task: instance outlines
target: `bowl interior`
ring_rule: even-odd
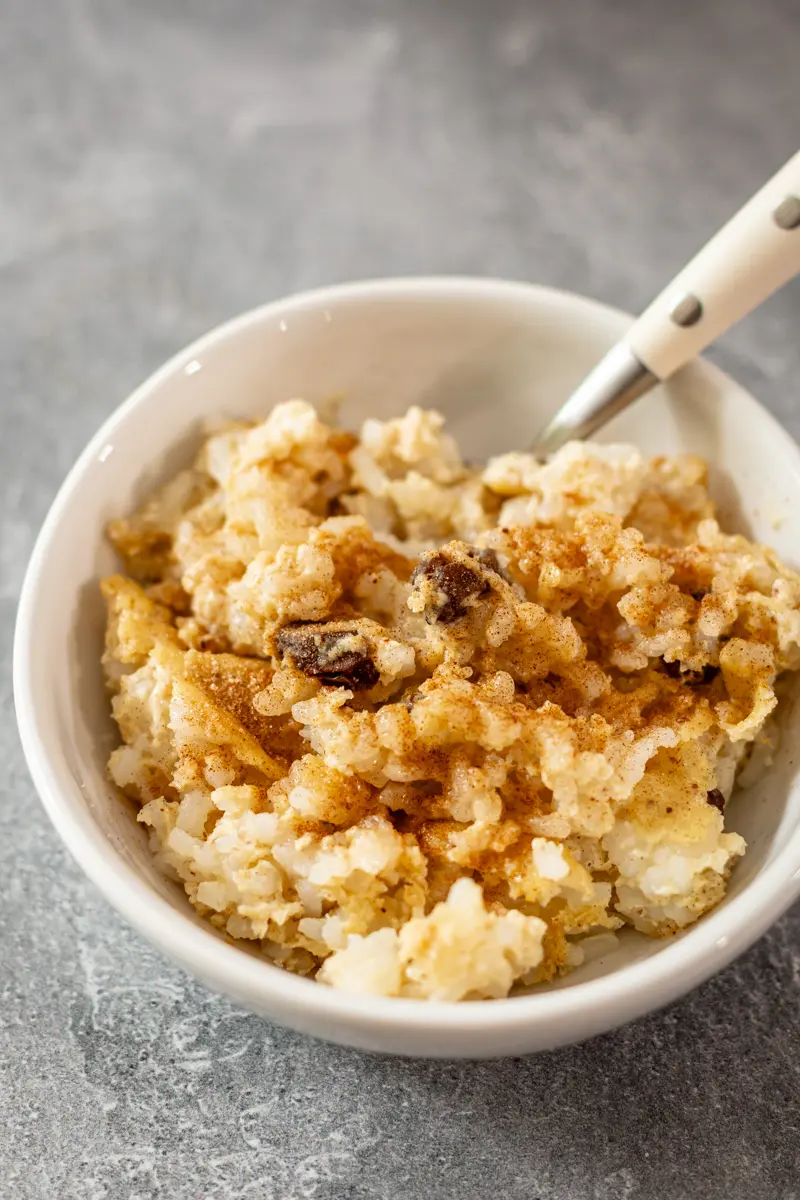
[[[99,667],[104,619],[96,581],[118,567],[102,533],[110,517],[130,510],[152,486],[190,458],[205,418],[262,416],[278,401],[299,395],[318,404],[341,396],[341,422],[354,429],[366,416],[397,416],[412,402],[442,410],[468,458],[526,446],[544,420],[626,327],[626,317],[591,302],[542,289],[455,281],[409,283],[320,293],[253,313],[200,341],[159,372],[113,417],[85,453],[47,522],[30,597],[30,692],[36,703],[35,719],[55,774],[64,781],[60,798],[75,821],[99,828],[115,853],[174,908],[217,937],[192,911],[182,893],[155,870],[133,811],[106,782],[105,761],[115,737]],[[793,442],[752,398],[715,368],[698,362],[616,420],[603,434],[603,440],[631,440],[651,454],[694,451],[712,465],[712,487],[727,525],[773,545],[791,563],[800,540],[800,456]],[[745,835],[750,849],[729,884],[732,898],[754,882],[800,822],[800,791],[794,788],[794,745],[800,732],[799,708],[790,694],[782,718],[783,736],[769,775],[734,797],[725,823]],[[659,953],[665,944],[630,933],[614,952],[585,965],[556,986],[574,988],[588,979]]]

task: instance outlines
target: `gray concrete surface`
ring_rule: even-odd
[[[667,1011],[586,1045],[535,1058],[475,1065],[392,1061],[318,1044],[269,1026],[196,985],[121,924],[64,854],[33,793],[17,742],[8,671],[16,598],[33,536],[67,468],[102,418],[167,355],[224,317],[293,289],[353,277],[404,272],[460,272],[528,278],[577,289],[635,310],[769,172],[798,147],[797,53],[800,13],[796,0],[535,3],[477,0],[4,0],[0,12],[0,437],[2,656],[0,903],[0,1196],[5,1200],[322,1200],[500,1196],[528,1200],[798,1200],[800,918],[796,909],[736,965]],[[729,335],[718,358],[800,435],[800,290],[795,284]]]

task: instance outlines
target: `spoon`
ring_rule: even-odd
[[[613,346],[537,436],[532,452],[542,459],[570,440],[587,438],[634,401],[665,380],[800,271],[800,155],[799,151],[724,225],[636,320],[623,339]]]

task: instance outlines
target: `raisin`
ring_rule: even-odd
[[[680,661],[663,662],[664,671],[671,677],[677,679],[690,686],[696,686],[709,683],[719,674],[720,668],[711,664],[705,664],[700,671],[688,670],[682,672]]]
[[[497,554],[494,550],[487,548],[478,549],[472,548],[467,552],[469,557],[476,560],[484,567],[501,575],[503,574]]]
[[[290,657],[299,670],[329,686],[346,687],[356,690],[368,689],[377,683],[380,676],[372,657],[372,645],[358,628],[331,628],[324,625],[298,623],[284,627],[276,635],[276,645],[279,653]]]
[[[425,619],[430,625],[437,621],[448,624],[464,616],[467,610],[467,600],[485,595],[489,590],[489,585],[482,571],[452,557],[443,549],[429,554],[418,563],[411,575],[412,586],[424,579],[429,581],[438,594],[425,608]],[[500,564],[494,551],[469,548],[466,553],[468,558],[473,559],[481,568],[500,574]]]
[[[724,812],[725,804],[726,803],[724,795],[717,787],[707,792],[707,802],[721,812]]]

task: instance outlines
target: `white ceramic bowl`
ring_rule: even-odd
[[[501,1001],[454,1005],[356,997],[286,974],[249,951],[228,943],[194,913],[181,890],[154,870],[142,830],[108,783],[104,766],[114,737],[100,670],[103,615],[96,582],[115,565],[102,533],[109,518],[132,508],[161,477],[187,462],[204,417],[264,415],[277,401],[298,395],[316,402],[343,393],[343,421],[354,429],[364,417],[398,415],[412,402],[441,409],[468,457],[525,447],[542,421],[625,328],[629,318],[588,300],[538,287],[478,280],[422,279],[356,284],[295,297],[246,314],[207,335],[163,367],[111,416],[75,465],[48,515],[32,556],[20,605],[15,651],[15,692],[19,724],[30,770],[49,815],[75,859],[118,911],[156,945],[204,982],[279,1023],[328,1039],[373,1050],[439,1057],[487,1057],[535,1051],[586,1038],[663,1005],[724,966],[766,930],[800,890],[800,796],[795,767],[799,709],[790,702],[784,715],[785,735],[769,776],[731,802],[725,820],[750,843],[722,905],[681,936],[664,942],[629,933],[614,953],[585,966],[550,988]],[[712,463],[713,488],[726,521],[775,546],[790,562],[800,541],[800,451],[759,403],[714,367],[700,361],[618,419],[605,439],[632,440],[649,452],[697,451]]]

